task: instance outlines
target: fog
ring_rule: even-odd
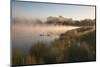
[[[12,36],[11,34],[12,38],[12,44],[14,45],[12,45],[15,49],[15,47],[18,48],[19,48],[23,50],[27,51],[30,46],[38,42],[44,42],[48,44],[52,41],[60,37],[59,36],[59,35],[66,32],[67,31],[78,28],[80,27],[71,26],[57,25],[46,25],[48,24],[40,25],[27,25],[19,24],[15,24],[13,25],[12,26],[12,30],[11,28],[12,32]]]

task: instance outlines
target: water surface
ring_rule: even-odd
[[[12,34],[11,32],[12,40],[12,44],[13,48],[17,48],[22,50],[23,51],[28,51],[30,47],[36,43],[41,42],[48,44],[50,44],[50,42],[60,37],[59,36],[59,35],[66,32],[67,31],[78,28],[80,27],[70,26],[56,25],[27,25],[15,24],[13,25],[12,26]]]

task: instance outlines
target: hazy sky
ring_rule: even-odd
[[[93,6],[86,6],[72,5],[57,4],[53,4],[41,3],[27,2],[23,2],[13,1],[12,4],[12,17],[17,18],[15,17],[22,18],[29,18],[27,19],[36,18],[44,19],[47,18],[49,16],[62,16],[75,19],[78,20],[86,18],[94,19],[95,17],[95,7]]]

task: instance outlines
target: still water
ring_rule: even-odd
[[[66,32],[67,31],[78,28],[80,27],[69,26],[57,25],[33,25],[35,26],[31,25],[27,25],[15,24],[13,26],[12,24],[11,33],[11,37],[12,41],[11,39],[12,43],[12,48],[16,48],[21,50],[22,51],[27,52],[31,46],[38,42],[42,42],[48,44],[52,41],[60,37],[59,36],[59,35]]]

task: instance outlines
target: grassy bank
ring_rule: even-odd
[[[44,43],[38,43],[32,46],[31,46],[30,50],[27,55],[23,55],[23,53],[22,53],[18,50],[12,49],[14,50],[12,54],[13,54],[12,62],[14,62],[11,64],[18,65],[34,64],[48,64],[57,63],[72,62],[91,61],[95,61],[96,59],[96,40],[95,40],[96,38],[95,33],[96,35],[95,29],[94,27],[88,28],[90,27],[85,28],[87,27],[82,27],[82,28],[74,30],[72,30],[60,35],[60,38],[55,40],[48,45]]]

